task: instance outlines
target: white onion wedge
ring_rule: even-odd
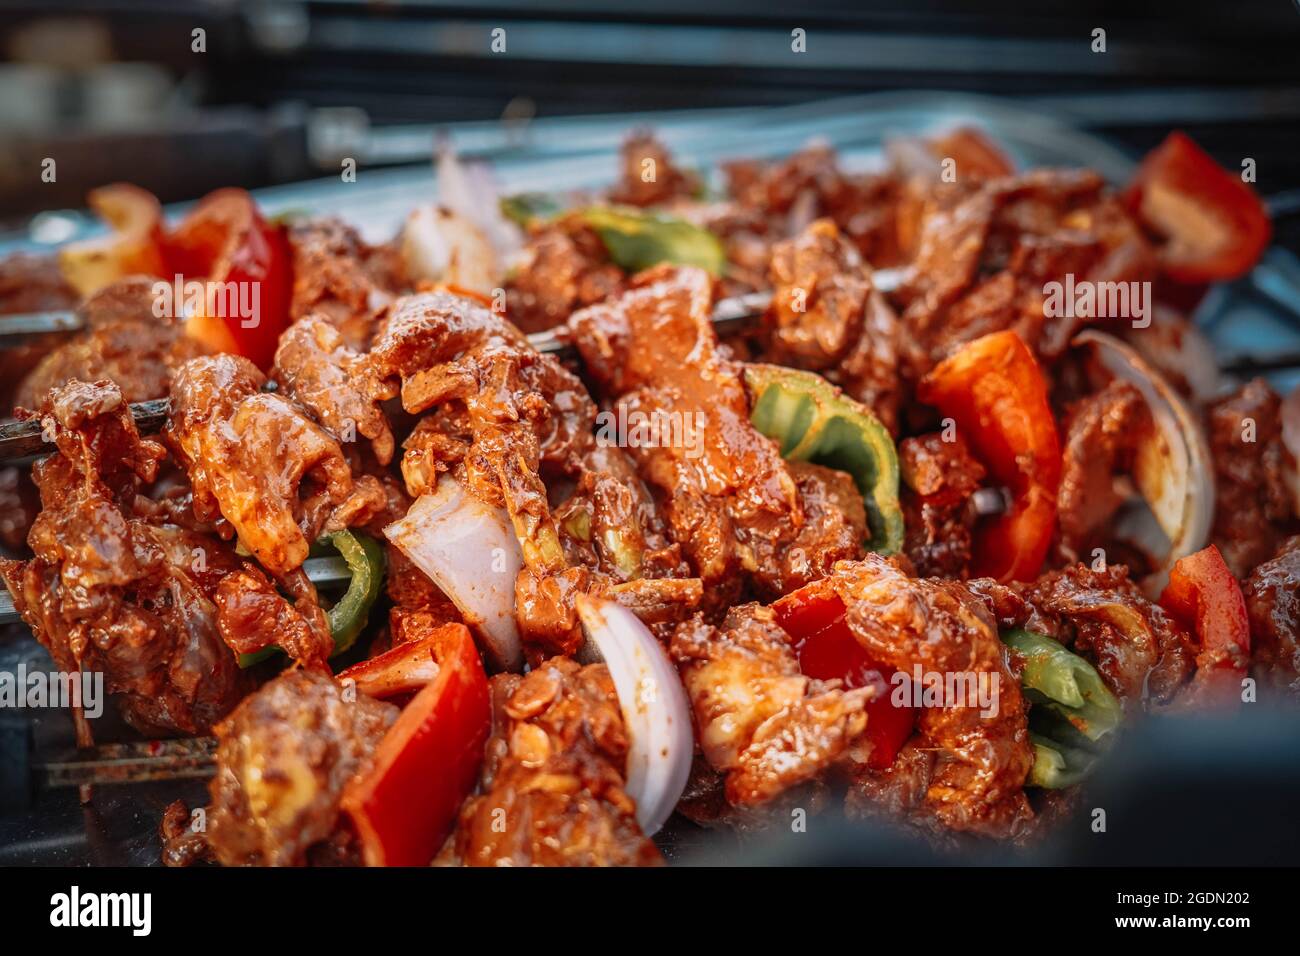
[[[1185,383],[1193,401],[1199,404],[1207,403],[1219,394],[1222,377],[1218,367],[1212,344],[1196,325],[1180,313],[1163,305],[1155,305],[1149,328],[1133,329],[1125,334],[1125,342],[1133,347],[1147,362],[1168,380],[1181,380]]]
[[[694,750],[689,705],[679,677],[667,654],[644,624],[628,609],[614,601],[577,595],[576,608],[589,638],[604,658],[617,691],[630,742],[627,766],[627,791],[637,803],[637,820],[646,836],[655,834],[671,814],[686,786]]]
[[[1167,551],[1153,554],[1158,569],[1143,582],[1147,591],[1159,593],[1167,579],[1169,570],[1177,560],[1204,547],[1210,534],[1214,504],[1214,483],[1209,446],[1201,424],[1180,395],[1134,349],[1109,334],[1087,329],[1074,338],[1074,345],[1090,345],[1102,367],[1116,378],[1131,383],[1139,390],[1150,410],[1155,427],[1152,437],[1138,446],[1132,479],[1167,541]]]
[[[485,295],[490,295],[499,282],[503,273],[501,262],[487,239],[473,222],[443,207],[424,205],[411,212],[403,229],[401,247],[403,260],[409,279],[445,283]]]
[[[451,476],[443,474],[434,492],[418,497],[404,517],[385,528],[386,537],[442,589],[462,613],[466,623],[476,632],[496,668],[518,671],[523,665],[522,646],[514,615],[514,582],[524,559],[510,520],[505,510],[486,505],[469,493]]]
[[[501,196],[487,163],[463,163],[448,142],[438,147],[435,164],[439,204],[476,227],[492,248],[499,263],[504,263],[523,246],[524,239],[522,230],[501,212]]]

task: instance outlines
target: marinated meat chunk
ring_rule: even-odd
[[[29,529],[40,509],[39,495],[27,468],[9,466],[0,468],[0,544],[10,553],[20,552],[24,547]]]
[[[188,362],[178,370],[172,384],[172,413],[164,435],[192,480],[194,513],[203,522],[222,517],[261,563],[275,575],[283,577],[301,566],[311,545],[322,532],[364,523],[370,512],[383,508],[387,499],[377,480],[367,475],[355,481],[337,441],[283,396],[261,391],[266,379],[247,359],[225,354]]]
[[[770,331],[770,361],[816,371],[835,367],[862,335],[866,302],[871,286],[858,253],[842,239],[833,222],[821,218],[792,239],[775,244],[768,272],[774,289],[772,303],[764,319]]]
[[[918,375],[964,342],[1011,327],[1041,356],[1050,360],[1061,356],[1081,323],[1106,316],[1087,317],[1067,308],[1057,313],[1045,308],[1046,285],[1073,273],[1077,282],[1093,283],[1148,280],[1154,277],[1155,261],[1148,245],[1114,198],[1103,192],[1103,181],[1094,172],[1070,170],[1041,170],[1025,174],[934,188],[929,196],[915,255],[896,297],[905,305],[904,323],[915,348],[911,354],[911,374]],[[1136,316],[1109,316],[1117,320]]]
[[[926,821],[926,803],[939,755],[919,734],[905,744],[889,767],[881,769],[859,767],[845,796],[845,812],[851,818],[874,818],[886,821]],[[1019,825],[1028,826],[1029,820],[1021,820]]]
[[[787,593],[823,576],[837,561],[857,559],[863,554],[863,543],[867,537],[867,519],[864,502],[851,476],[844,472],[804,462],[791,462],[788,466],[795,483],[805,520],[795,537],[777,553],[779,582],[770,597]]]
[[[519,260],[506,287],[507,314],[520,329],[530,333],[546,330],[564,322],[576,309],[599,302],[622,291],[625,281],[623,271],[611,262],[603,242],[595,231],[577,219],[570,217],[535,228],[528,237]]]
[[[65,279],[57,256],[15,253],[0,258],[0,314],[17,314],[70,309],[76,306],[80,298],[77,292]]]
[[[190,811],[182,800],[175,800],[166,807],[159,826],[159,833],[162,844],[161,860],[164,866],[177,868],[208,862],[215,862],[204,828],[196,828]]]
[[[1274,558],[1256,566],[1242,586],[1250,619],[1253,655],[1255,667],[1269,684],[1300,698],[1300,538],[1291,538]]]
[[[749,572],[762,587],[775,591],[781,587],[780,553],[798,534],[805,521],[795,481],[773,442],[757,432],[749,422],[749,405],[739,366],[722,354],[709,318],[712,283],[701,269],[659,267],[635,277],[633,289],[616,301],[577,312],[571,320],[572,333],[592,377],[625,408],[628,420],[677,423],[679,440],[629,448],[641,475],[661,505],[674,540],[681,544],[711,598],[725,602],[740,582],[737,572]]]
[[[1207,410],[1208,435],[1215,472],[1215,517],[1211,536],[1234,575],[1242,580],[1252,569],[1272,556],[1286,537],[1297,530],[1286,474],[1290,455],[1281,437],[1280,399],[1263,379],[1256,379],[1213,404]]]
[[[1065,561],[1071,563],[1090,553],[1093,547],[1103,545],[1108,523],[1128,497],[1116,484],[1117,476],[1130,474],[1138,446],[1147,438],[1152,427],[1149,408],[1138,389],[1130,383],[1114,380],[1099,391],[1085,397],[1071,407],[1066,419],[1061,479],[1058,495],[1059,546]]]
[[[865,705],[875,691],[871,688],[843,689],[838,681],[822,682],[802,675],[794,648],[769,609],[752,604],[732,608],[720,626],[710,625],[698,616],[678,627],[671,641],[671,656],[677,664],[694,712],[700,748],[712,768],[726,775],[725,792],[729,803],[742,808],[766,803],[792,787],[815,778],[850,747],[866,727]]]
[[[290,582],[296,591],[297,601],[292,604],[281,595],[275,586],[260,569],[246,562],[242,568],[223,577],[212,597],[218,612],[218,623],[223,640],[238,654],[254,654],[268,647],[278,646],[291,658],[311,668],[324,669],[326,660],[335,649],[327,616],[317,603],[314,588],[300,575],[291,576]]]
[[[369,769],[376,746],[397,717],[398,708],[355,692],[350,698],[331,676],[290,669],[248,697],[217,728],[217,773],[211,783],[207,835],[213,856],[224,865],[304,866],[313,848],[330,841],[346,824],[340,820],[339,805],[346,783]]]
[[[363,351],[374,334],[376,313],[407,285],[399,254],[394,246],[373,247],[364,242],[354,228],[336,219],[325,218],[296,222],[289,227],[288,236],[293,258],[294,286],[290,309],[291,319],[298,320],[316,312],[338,328],[347,347]]]
[[[677,199],[688,199],[698,192],[700,185],[698,177],[692,173],[679,169],[674,163],[667,149],[649,131],[637,131],[623,142],[620,154],[621,166],[621,178],[609,197],[614,202],[643,207],[665,204]]]
[[[982,675],[996,690],[996,706],[990,714],[976,701],[964,698],[921,710],[916,727],[924,748],[934,754],[934,764],[916,785],[924,787],[924,798],[912,813],[922,821],[938,821],[950,830],[1000,837],[1016,835],[1033,816],[1022,791],[1034,758],[1028,734],[1026,706],[994,621],[983,601],[958,582],[907,577],[893,560],[869,553],[862,561],[840,563],[826,581],[844,603],[848,628],[872,660],[910,674],[918,667],[925,673]],[[878,771],[858,769],[857,801],[879,792]]]
[[[1159,606],[1149,602],[1129,578],[1126,566],[1110,565],[1099,571],[1078,563],[1060,571],[1049,572],[1031,583],[1013,588],[1038,615],[1037,627],[1091,661],[1127,708],[1147,703],[1168,704],[1195,671],[1196,649],[1190,637]],[[1052,621],[1056,627],[1045,628]]]
[[[937,191],[932,201],[934,205],[925,219],[914,257],[908,269],[906,282],[899,292],[908,306],[907,319],[916,332],[922,335],[929,334],[942,308],[951,303],[974,281],[997,204],[995,192],[982,188],[971,193],[951,189]]]
[[[972,554],[972,533],[978,516],[973,496],[985,479],[985,470],[971,454],[963,439],[956,434],[953,441],[944,441],[941,433],[930,434],[904,439],[898,446],[902,486],[900,498],[905,518],[905,537],[904,550],[919,576],[963,578],[967,575]]]
[[[248,685],[221,637],[214,595],[220,578],[238,565],[235,556],[220,542],[175,526],[152,524],[134,514],[131,506],[143,486],[154,479],[165,452],[160,444],[140,437],[119,389],[114,384],[70,382],[49,393],[42,407],[42,419],[54,431],[58,452],[32,467],[43,508],[29,532],[32,561],[0,561],[0,571],[20,613],[62,671],[100,671],[125,720],[145,734],[204,733],[236,703]],[[79,742],[90,743],[89,726],[78,718]]]
[[[539,354],[513,325],[471,299],[440,292],[407,297],[396,303],[365,363],[364,386],[371,399],[384,400],[400,393],[404,409],[415,414],[433,409],[408,440],[402,468],[412,495],[431,489],[439,471],[462,468],[468,489],[481,501],[507,511],[521,545],[525,564],[515,590],[527,599],[518,603],[517,618],[526,638],[568,654],[582,639],[570,598],[585,582],[584,569],[569,569],[541,474],[544,469],[560,474],[576,472],[583,454],[591,447],[595,408],[580,381],[551,357]]]
[[[532,434],[538,461],[561,472],[573,472],[581,455],[590,447],[595,408],[580,381],[553,358],[537,352],[517,328],[474,300],[441,291],[403,298],[393,307],[362,370],[364,386],[371,397],[379,401],[400,396],[405,409],[414,414],[450,404],[460,419],[451,423],[473,432],[495,428],[509,430],[511,435]],[[471,476],[494,470],[478,460],[495,449],[470,448]],[[475,489],[486,492],[494,482],[484,478]],[[484,443],[496,436],[483,434]]]
[[[87,327],[44,357],[18,387],[13,401],[20,407],[36,408],[51,389],[72,378],[84,381],[111,380],[118,386],[127,402],[137,402],[166,396],[173,371],[184,362],[205,352],[203,345],[184,334],[183,324],[174,317],[154,315],[153,278],[133,277],[111,284],[90,297],[81,308]]]
[[[770,231],[770,222],[757,210],[745,207],[732,199],[703,204],[698,204],[676,210],[683,218],[710,232],[722,242],[727,262],[726,273],[719,279],[718,296],[725,297],[745,294],[766,289],[772,243],[778,236]]]
[[[488,741],[479,794],[470,798],[461,811],[458,826],[438,862],[475,866],[613,866],[662,864],[660,853],[637,825],[635,803],[625,790],[624,768],[629,745],[612,679],[604,663],[581,666],[568,658],[552,658],[525,676],[501,675],[492,678],[494,711],[492,735]]]
[[[16,253],[0,258],[0,315],[72,310],[77,307],[81,296],[65,281],[57,256]],[[12,397],[13,389],[47,353],[64,342],[63,335],[53,333],[10,345],[0,353],[0,405],[6,412],[16,404]],[[26,407],[33,407],[36,402],[30,395],[26,397]]]
[[[902,325],[897,315],[880,292],[873,287],[867,296],[861,334],[837,368],[828,372],[827,377],[854,399],[869,407],[893,436],[897,437],[900,427],[899,420],[905,385],[900,368],[906,348]]]
[[[897,265],[902,259],[898,214],[901,196],[897,179],[891,175],[851,174],[839,168],[834,151],[824,146],[811,146],[781,161],[770,163],[742,161],[724,165],[730,193],[742,208],[756,211],[769,221],[769,231],[778,237],[796,234],[818,217],[829,217],[871,263],[881,267]]]
[[[345,442],[353,440],[357,434],[369,439],[377,461],[382,465],[390,463],[394,449],[394,438],[388,421],[378,403],[362,393],[359,378],[363,356],[348,347],[336,327],[319,316],[310,315],[295,323],[281,337],[272,374],[279,385],[338,440]]]
[[[689,568],[682,559],[680,547],[668,537],[667,528],[649,491],[639,477],[629,456],[615,445],[596,444],[583,459],[582,470],[572,494],[555,512],[569,563],[583,565],[616,583],[623,583],[645,578],[689,577]]]

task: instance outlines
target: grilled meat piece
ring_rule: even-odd
[[[267,570],[282,578],[299,568],[308,555],[309,546],[323,532],[366,523],[371,513],[384,508],[388,500],[377,479],[369,475],[354,480],[339,443],[295,405],[279,395],[261,391],[266,378],[246,359],[226,354],[189,361],[177,371],[171,387],[172,414],[164,435],[193,482],[193,509],[199,520],[212,521],[220,515]]]
[[[972,497],[985,478],[985,470],[971,454],[963,439],[955,434],[952,441],[944,441],[942,434],[933,433],[902,440],[898,447],[902,485],[900,498],[905,518],[905,551],[919,577],[966,578],[972,554],[972,534],[977,515]]]
[[[1027,708],[992,616],[979,598],[959,582],[911,578],[893,560],[869,553],[861,562],[841,562],[827,580],[845,605],[847,627],[872,660],[911,675],[918,666],[924,674],[971,674],[995,686],[993,713],[986,713],[976,701],[965,699],[921,709],[916,726],[921,748],[933,754],[933,763],[911,790],[914,799],[923,789],[924,797],[910,805],[910,817],[926,826],[936,822],[951,830],[997,837],[1014,836],[1033,818],[1023,788],[1034,759],[1027,728]],[[857,804],[880,792],[879,772],[860,766],[856,771]]]
[[[1042,575],[1037,581],[1013,587],[1037,616],[1033,628],[1054,637],[1094,664],[1112,691],[1129,707],[1169,703],[1195,671],[1196,648],[1189,635],[1158,606],[1147,600],[1122,565],[1107,565],[1102,571],[1078,564]]]
[[[217,772],[210,785],[207,838],[214,858],[224,865],[304,866],[313,850],[337,837],[346,824],[339,819],[339,803],[346,783],[369,769],[376,746],[397,717],[398,708],[353,691],[350,697],[331,676],[294,669],[285,672],[243,701],[215,730],[218,739]]]
[[[528,865],[551,866],[657,865],[663,862],[659,852],[637,825],[635,804],[623,788],[628,742],[613,682],[604,664],[581,666],[568,658],[552,658],[526,676],[500,675],[492,678],[494,718],[478,795],[471,797],[461,811],[458,826],[438,862],[475,866]]]
[[[621,178],[608,197],[614,202],[643,207],[667,204],[679,199],[689,199],[700,190],[699,176],[678,168],[664,145],[649,131],[636,131],[625,140],[620,151]]]
[[[1139,444],[1149,438],[1152,425],[1149,408],[1138,389],[1130,383],[1116,380],[1072,405],[1067,416],[1063,446],[1062,473],[1058,496],[1059,548],[1065,562],[1071,563],[1089,555],[1094,547],[1106,545],[1107,524],[1128,497],[1115,488],[1116,476],[1130,474]]]
[[[155,524],[137,516],[132,507],[142,487],[153,479],[166,452],[159,443],[140,437],[119,389],[115,384],[70,382],[49,393],[42,407],[42,420],[53,430],[59,452],[37,463],[32,470],[44,505],[29,534],[33,560],[0,562],[0,570],[18,609],[62,671],[101,671],[126,721],[145,734],[204,733],[239,700],[248,686],[221,634],[219,611],[213,601],[221,578],[239,566],[236,557],[221,542],[173,525]],[[89,728],[79,724],[80,742],[89,743]]]
[[[668,423],[669,438],[653,443],[639,441],[627,450],[660,504],[674,540],[681,544],[715,606],[726,606],[742,582],[741,571],[751,573],[762,588],[779,593],[783,574],[781,557],[806,521],[795,481],[773,442],[757,432],[749,422],[749,404],[739,365],[724,356],[710,322],[711,282],[703,270],[660,267],[635,276],[633,289],[617,300],[580,311],[571,320],[572,333],[590,374],[626,411],[627,420]]]
[[[394,449],[394,439],[388,420],[377,402],[363,394],[358,382],[363,356],[347,346],[337,328],[319,315],[310,315],[295,323],[281,337],[271,375],[286,393],[310,412],[316,422],[325,427],[336,440],[346,443],[355,440],[357,434],[370,440],[375,458],[381,466],[391,462]]]
[[[1255,668],[1269,684],[1300,699],[1300,536],[1288,540],[1276,556],[1256,566],[1242,585],[1251,624],[1252,645]]]
[[[793,787],[814,779],[852,745],[866,727],[865,705],[873,693],[872,687],[844,691],[837,682],[815,681],[801,674],[795,650],[769,609],[751,603],[730,609],[720,627],[711,625],[698,616],[678,627],[672,639],[671,654],[678,667],[695,715],[700,749],[712,768],[725,775],[725,793],[729,803],[742,808],[764,804]]]
[[[871,287],[858,252],[842,239],[834,223],[821,218],[793,238],[775,244],[768,272],[774,289],[772,304],[764,318],[770,332],[769,361],[818,371],[834,367],[861,336],[866,300]]]
[[[64,278],[57,256],[16,253],[0,258],[0,315],[71,310],[77,307],[81,296]],[[17,404],[12,395],[13,387],[27,376],[42,358],[65,341],[63,335],[52,333],[3,350],[0,355],[0,406],[7,410]],[[39,401],[29,395],[26,399],[26,407],[34,407]]]
[[[402,468],[413,496],[431,489],[439,472],[452,468],[463,469],[468,489],[481,501],[507,510],[522,547],[524,564],[516,590],[526,598],[518,604],[517,617],[525,638],[564,653],[572,652],[582,639],[570,596],[585,585],[585,570],[568,568],[542,477],[543,470],[556,474],[576,473],[583,455],[591,446],[595,408],[580,381],[552,358],[538,353],[515,327],[471,299],[443,292],[405,297],[395,304],[364,366],[363,386],[374,401],[400,396],[405,410],[415,414],[433,409],[407,441]]]
[[[1243,580],[1259,564],[1269,559],[1289,535],[1299,530],[1293,511],[1293,501],[1286,474],[1290,454],[1282,439],[1279,397],[1263,379],[1255,379],[1231,394],[1211,404],[1207,411],[1208,433],[1215,473],[1215,517],[1211,536],[1234,575]]]
[[[377,312],[406,288],[407,282],[397,245],[374,247],[363,241],[355,229],[337,219],[321,218],[292,223],[287,232],[293,259],[294,286],[290,309],[290,317],[296,321],[315,312],[338,328],[347,347],[360,351],[366,348],[375,332]]]
[[[506,286],[507,310],[512,322],[525,332],[531,333],[549,329],[564,322],[576,309],[596,303],[621,292],[625,285],[625,277],[621,269],[610,261],[604,244],[595,230],[573,217],[563,217],[558,221],[535,227],[528,237],[518,262]]]
[[[175,316],[155,316],[154,279],[142,276],[124,279],[103,288],[89,298],[81,308],[87,327],[44,357],[18,387],[14,400],[16,406],[38,408],[44,396],[53,388],[72,378],[88,382],[106,379],[115,382],[127,402],[138,402],[167,396],[171,375],[182,362],[205,353],[202,345],[184,334],[183,324]]]

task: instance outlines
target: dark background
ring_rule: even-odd
[[[1252,154],[1284,186],[1300,185],[1300,15],[1293,0],[1029,3],[911,0],[849,4],[666,0],[620,4],[572,0],[499,3],[201,0],[38,0],[0,3],[0,221],[12,227],[37,210],[81,206],[88,187],[129,178],[172,202],[227,184],[251,187],[319,176],[327,168],[318,140],[339,127],[366,132],[366,164],[425,161],[427,137],[391,138],[411,126],[500,118],[797,103],[868,91],[917,88],[989,93],[1027,101],[1142,152],[1178,125],[1235,167],[1246,130]],[[58,182],[33,188],[43,156],[60,157]],[[507,53],[491,53],[489,32],[499,25],[507,30]],[[808,53],[790,52],[790,29],[808,30]],[[1105,55],[1088,49],[1095,26],[1108,31]],[[206,53],[191,51],[191,30],[206,30]]]

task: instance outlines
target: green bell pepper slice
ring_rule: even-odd
[[[1026,785],[1049,789],[1060,789],[1078,784],[1091,772],[1096,760],[1096,755],[1088,751],[1063,745],[1058,742],[1031,732],[1030,739],[1034,749],[1035,759]]]
[[[499,205],[500,211],[504,216],[522,227],[527,228],[535,221],[545,221],[555,218],[564,211],[564,204],[557,196],[547,193],[525,192],[501,198]]]
[[[384,550],[377,541],[365,534],[345,530],[322,536],[312,550],[318,550],[325,544],[336,551],[345,561],[352,573],[347,592],[326,612],[335,646],[332,656],[336,656],[350,649],[367,624],[369,612],[379,595],[386,566]],[[280,652],[280,647],[272,645],[255,652],[239,655],[238,663],[241,668],[247,668]]]
[[[727,263],[726,254],[721,242],[714,234],[680,218],[623,207],[597,206],[577,211],[574,215],[596,231],[606,247],[612,261],[626,272],[636,272],[663,263],[701,267],[716,276],[724,274]]]
[[[751,400],[751,422],[759,432],[779,443],[781,456],[788,460],[811,462],[849,473],[864,499],[869,527],[868,549],[884,554],[898,553],[903,547],[904,523],[899,497],[899,466],[895,446],[886,428],[868,407],[851,399],[820,376],[810,372],[763,364],[745,365],[744,376]]]
[[[663,263],[701,267],[716,276],[722,275],[727,265],[725,250],[720,240],[712,233],[681,218],[625,206],[605,205],[566,210],[563,201],[554,195],[542,193],[521,193],[501,199],[499,205],[502,215],[526,229],[535,223],[552,221],[564,215],[571,215],[596,231],[606,248],[611,260],[624,271],[632,273]]]
[[[1012,629],[1002,634],[1002,640],[1020,656],[1023,663],[1021,686],[1033,706],[1030,715],[1031,736],[1035,745],[1036,759],[1030,782],[1043,787],[1063,787],[1078,782],[1090,771],[1097,753],[1107,745],[1122,719],[1122,708],[1093,666],[1051,638],[1039,633],[1022,629]]]

